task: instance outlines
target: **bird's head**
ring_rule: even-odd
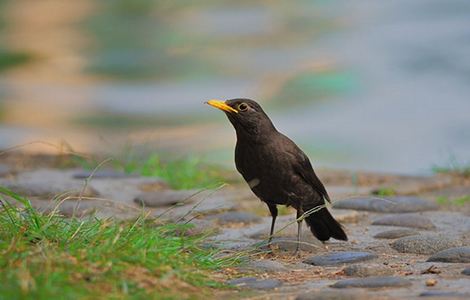
[[[247,138],[252,140],[261,141],[267,136],[267,134],[276,129],[269,118],[258,103],[256,101],[248,99],[236,98],[238,99],[233,99],[224,101],[218,100],[210,100],[206,102],[208,104],[225,112],[225,113],[235,129],[237,133],[237,138]]]

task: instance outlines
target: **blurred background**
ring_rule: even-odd
[[[202,103],[208,99],[246,97],[259,100],[278,128],[294,140],[309,154],[316,167],[414,174],[430,173],[434,165],[468,163],[470,151],[470,2],[466,0],[406,0],[384,1],[362,0],[247,1],[205,0],[198,1],[126,0],[0,0],[0,149],[39,140],[64,145],[78,151],[93,153],[116,153],[130,151],[144,155],[154,151],[171,157],[198,155],[209,161],[231,165],[235,138],[233,130],[223,114]],[[22,150],[30,151],[57,151],[42,144],[32,144]]]

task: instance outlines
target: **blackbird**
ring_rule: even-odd
[[[262,201],[266,203],[270,211],[272,218],[269,241],[271,243],[276,219],[278,212],[277,205],[293,206],[296,210],[298,227],[296,254],[299,250],[302,219],[304,219],[315,237],[321,241],[327,241],[330,237],[340,240],[347,240],[347,237],[341,226],[332,216],[325,206],[325,201],[330,202],[330,198],[324,186],[315,173],[307,156],[295,143],[276,129],[270,119],[257,102],[249,99],[232,99],[227,101],[211,100],[206,103],[225,112],[236,131],[237,141],[235,151],[235,159],[236,167],[257,197]]]

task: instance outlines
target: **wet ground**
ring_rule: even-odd
[[[468,135],[470,103],[469,67],[470,4],[466,0],[437,1],[396,1],[378,4],[374,1],[304,1],[295,3],[254,1],[240,3],[203,1],[190,5],[168,4],[158,1],[84,1],[63,3],[59,1],[4,1],[0,2],[0,147],[4,148],[37,140],[67,144],[77,150],[91,152],[114,150],[118,152],[133,148],[138,152],[160,151],[181,155],[198,153],[213,161],[231,163],[234,134],[222,115],[203,105],[203,101],[212,98],[250,97],[261,101],[279,128],[290,136],[312,155],[317,166],[413,174],[429,172],[433,164],[446,165],[452,157],[458,162],[467,163],[470,144]],[[48,146],[34,143],[25,150],[58,151]]]
[[[219,248],[223,255],[241,254],[244,259],[240,266],[223,269],[218,274],[220,280],[237,288],[218,292],[217,297],[259,299],[423,299],[430,297],[450,299],[468,298],[470,294],[469,266],[470,262],[470,182],[468,178],[441,175],[432,177],[398,176],[360,172],[352,176],[350,172],[321,170],[319,174],[333,199],[332,213],[344,226],[349,238],[348,242],[330,241],[324,244],[316,240],[304,225],[300,256],[294,256],[296,227],[293,210],[283,209],[278,220],[271,252],[265,246],[271,220],[266,206],[253,196],[244,183],[234,183],[216,191],[171,190],[162,179],[133,176],[110,170],[99,170],[85,183],[91,172],[79,169],[57,169],[45,159],[41,159],[39,164],[18,168],[20,164],[2,165],[0,169],[0,184],[30,198],[34,206],[47,212],[53,209],[66,216],[80,216],[95,214],[99,217],[113,217],[119,219],[135,218],[144,211],[151,216],[178,222],[194,223],[193,233],[212,232],[206,246]],[[377,196],[386,188],[394,191],[395,196]],[[60,195],[55,202],[50,200],[56,195]],[[459,202],[454,199],[468,199]]]

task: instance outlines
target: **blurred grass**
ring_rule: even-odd
[[[448,174],[466,177],[470,177],[470,164],[469,162],[465,162],[458,160],[455,156],[451,155],[447,163],[442,165],[434,165],[431,170],[435,173],[439,173]]]
[[[186,235],[190,225],[174,224],[161,224],[156,220],[147,220],[142,217],[133,222],[121,222],[110,219],[101,220],[91,217],[84,219],[66,219],[54,213],[42,214],[35,210],[27,199],[0,186],[0,299],[161,299],[195,299],[210,297],[214,291],[210,288],[222,286],[212,278],[211,272],[233,263],[235,260],[216,258],[217,252],[200,246],[206,240],[204,235]],[[22,208],[12,206],[13,202],[20,203]]]
[[[29,54],[22,52],[17,52],[8,50],[4,48],[0,48],[0,72],[23,64],[29,62],[32,58]]]
[[[160,155],[153,153],[146,158],[142,158],[129,153],[121,158],[113,160],[112,164],[115,169],[124,171],[129,174],[136,174],[148,177],[157,177],[162,179],[175,189],[186,189],[209,188],[214,188],[229,180],[229,175],[230,171],[220,166],[207,163],[201,158],[194,156],[189,156],[177,159],[163,160]],[[100,163],[95,159],[85,159],[81,157],[73,157],[73,160],[84,168],[91,170]]]
[[[463,206],[467,203],[470,203],[470,195],[466,195],[466,196],[457,197],[455,198],[451,198],[444,196],[439,196],[436,198],[436,202],[440,205],[448,205]]]

